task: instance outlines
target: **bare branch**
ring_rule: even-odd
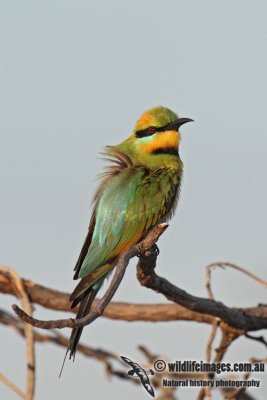
[[[238,336],[239,335],[234,335],[228,331],[224,330],[221,330],[222,334],[220,344],[218,348],[216,350],[216,355],[213,362],[217,363],[221,362],[228,348],[231,344],[233,340],[235,340]],[[205,399],[210,400],[211,398],[211,391],[209,387],[205,387],[201,388],[198,394],[197,400],[203,400]],[[206,374],[205,379],[211,379]]]
[[[253,336],[247,333],[246,332],[245,337],[252,340],[257,341],[261,343],[266,347],[267,347],[267,343],[266,339],[262,336]]]
[[[216,355],[214,361],[216,363],[217,363],[221,362],[227,350],[231,344],[238,336],[239,335],[234,335],[224,330],[222,330],[222,334],[221,339],[219,346],[216,350]]]
[[[103,316],[107,318],[115,320],[134,321],[145,321],[154,322],[171,321],[184,320],[200,322],[209,324],[213,322],[213,317],[191,311],[177,304],[134,304],[123,302],[111,302],[104,311]],[[64,311],[73,313],[77,312],[77,308],[71,310],[69,299],[70,294],[62,292],[45,287],[26,279],[22,279],[23,284],[31,302],[41,305],[46,308],[58,311]],[[6,277],[2,275],[0,270],[0,292],[16,296],[16,294],[13,287]],[[95,309],[99,303],[99,299],[96,299],[93,304],[93,309]],[[266,317],[267,315],[267,306],[266,308]]]
[[[213,320],[211,332],[207,343],[206,354],[206,361],[210,363],[212,350],[212,345],[215,339],[218,327],[220,323],[220,319],[218,318],[217,318],[214,321]],[[212,292],[210,283],[211,279],[211,275],[206,273],[206,286],[208,293],[208,295],[209,299],[214,300],[215,300],[214,296]],[[208,271],[208,269],[205,270]]]
[[[206,350],[206,361],[209,362],[211,361],[212,347],[212,345],[215,339],[218,328],[220,321],[219,319],[215,319],[212,325],[212,327],[209,338],[208,339]],[[207,400],[210,400],[211,398],[211,390],[208,386],[201,389],[198,396],[198,400],[201,400],[207,398]],[[207,380],[211,379],[210,378],[208,374],[207,374],[205,378]]]
[[[174,285],[164,278],[157,275],[154,270],[155,266],[155,256],[149,257],[141,257],[137,266],[137,278],[142,285],[164,295],[169,300],[179,304],[188,309],[204,314],[208,314],[221,319],[227,326],[236,329],[236,333],[242,334],[247,331],[252,331],[267,328],[267,319],[265,315],[263,316],[258,306],[256,313],[252,312],[247,309],[230,308],[221,303],[210,299],[198,297],[190,294]]]
[[[27,385],[25,399],[28,400],[32,400],[34,395],[35,383],[35,357],[34,344],[33,331],[32,326],[25,324],[24,330],[25,330],[26,343],[27,363]],[[24,288],[23,284],[20,278],[15,271],[10,268],[1,265],[0,268],[1,272],[6,275],[11,282],[14,287],[18,297],[20,298],[23,307],[25,311],[30,316],[32,312],[32,308],[26,292]]]
[[[211,332],[207,343],[206,354],[206,361],[210,363],[212,351],[212,345],[215,339],[219,323],[219,319],[215,320],[212,326]]]
[[[79,343],[77,347],[77,351],[81,353],[85,356],[92,358],[104,364],[106,374],[109,376],[111,375],[116,376],[119,378],[126,379],[134,383],[138,383],[138,381],[134,380],[129,376],[125,373],[124,368],[120,370],[116,370],[113,366],[111,361],[115,361],[123,367],[125,366],[120,357],[114,353],[106,350],[100,349],[96,349],[87,346],[81,343]],[[46,335],[42,334],[34,330],[34,338],[35,342],[48,343],[52,343],[56,345],[60,346],[66,349],[68,345],[69,339],[55,331],[50,331],[53,332]],[[3,310],[0,310],[0,322],[7,326],[11,326],[17,333],[23,337],[25,337],[25,333],[21,323],[17,318],[15,318],[10,314]]]
[[[267,346],[266,340],[261,336],[257,337],[251,336],[247,332],[267,328],[267,305],[260,304],[256,307],[246,308],[230,308],[215,300],[211,287],[211,270],[216,266],[234,268],[267,287],[267,282],[242,268],[234,264],[221,262],[211,264],[206,267],[206,285],[209,295],[209,299],[191,295],[155,273],[156,262],[158,253],[155,244],[168,225],[163,223],[152,230],[144,240],[123,254],[119,259],[110,285],[101,300],[96,300],[89,315],[80,319],[72,318],[48,321],[37,320],[31,316],[31,301],[52,309],[70,311],[69,295],[37,285],[33,282],[21,279],[11,270],[4,267],[0,268],[0,292],[12,294],[22,299],[24,311],[14,304],[13,309],[24,322],[43,329],[48,329],[83,326],[87,325],[103,314],[109,318],[132,321],[136,320],[151,321],[190,320],[212,324],[212,330],[207,344],[206,355],[207,362],[211,360],[212,346],[219,326],[222,333],[220,345],[216,351],[215,362],[220,362],[233,341],[241,335],[245,335],[249,339],[258,341]],[[141,304],[113,303],[108,306],[123,277],[130,259],[136,256],[140,257],[137,267],[137,278],[142,285],[164,295],[168,299],[177,304],[159,304],[153,305]],[[32,400],[34,388],[34,353],[33,345],[34,341],[50,342],[66,347],[68,343],[68,339],[57,333],[46,335],[42,335],[32,330],[32,326],[25,325],[29,330],[23,328],[19,321],[0,310],[0,322],[12,326],[20,335],[26,335],[28,346],[28,372],[27,395],[23,394],[16,386],[0,374],[0,379],[21,397],[26,400]],[[95,349],[79,344],[77,350],[104,363],[106,373],[125,379],[130,378],[123,370],[115,370],[110,360],[121,363],[119,357],[113,353]],[[153,378],[153,382],[162,392],[160,398],[174,399],[174,389],[166,390],[159,385],[160,376],[156,374]],[[140,346],[140,349],[147,358],[151,365],[157,356],[145,348]],[[211,399],[211,391],[204,387],[199,394],[198,399]],[[240,399],[246,394],[243,390],[237,390],[228,395]],[[203,379],[213,379],[204,374]],[[134,379],[130,382],[137,383]],[[179,374],[175,377],[179,380]]]
[[[55,320],[39,320],[32,317],[21,309],[15,304],[12,307],[16,314],[26,323],[38,328],[45,329],[60,329],[68,327],[69,328],[88,325],[100,316],[105,308],[112,298],[116,291],[124,275],[127,265],[118,263],[116,267],[115,273],[113,277],[110,285],[108,289],[103,297],[100,301],[95,309],[91,311],[88,315],[79,319],[72,319],[74,318]]]
[[[171,304],[169,305],[162,304],[150,305],[136,305],[124,303],[113,303],[108,306],[104,312],[104,315],[109,318],[131,321],[137,320],[150,321],[183,320],[190,320],[212,324],[214,320],[213,314],[220,318],[233,328],[243,328],[247,331],[262,329],[267,325],[267,304],[260,304],[256,307],[244,308],[229,308],[218,302],[189,295],[184,291],[171,284],[166,280],[155,275],[158,278],[152,282],[151,279],[152,275],[150,273],[150,277],[144,281],[142,275],[140,277],[141,284],[151,286],[156,291],[162,292],[169,299],[180,303],[180,305]],[[25,286],[31,300],[46,307],[52,308],[58,310],[71,311],[68,302],[68,295],[63,293],[34,284],[31,281],[23,280]],[[0,292],[14,294],[14,290],[8,284],[5,278],[0,275]],[[157,287],[157,279],[160,285],[163,280],[163,291],[162,287]],[[92,308],[93,311],[97,306],[99,301],[97,300]],[[168,288],[164,288],[165,281]],[[178,290],[178,296],[174,291]],[[177,297],[173,298],[173,292]],[[144,260],[143,255],[140,260]]]
[[[144,240],[120,256],[112,279],[110,285],[105,294],[98,304],[95,310],[94,309],[85,317],[78,319],[66,319],[47,321],[35,319],[20,309],[17,305],[13,305],[13,309],[18,316],[25,322],[39,328],[46,329],[61,329],[66,327],[71,328],[84,326],[89,324],[99,317],[103,312],[106,307],[111,300],[117,289],[124,275],[125,271],[130,259],[135,256],[139,255],[140,251],[147,252],[156,242],[162,233],[167,229],[168,225],[164,223],[157,226],[150,232]]]
[[[25,394],[12,382],[6,378],[3,374],[0,373],[0,381],[3,383],[8,387],[21,398],[21,399],[26,400]]]
[[[260,278],[254,274],[248,271],[244,268],[235,264],[227,262],[215,262],[217,263],[212,263],[206,266],[206,286],[211,298],[214,298],[213,295],[210,284],[211,280],[211,271],[217,267],[224,269],[228,267],[236,270],[244,274],[250,278],[256,281],[262,285],[266,288],[267,288],[267,281]]]

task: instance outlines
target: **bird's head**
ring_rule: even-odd
[[[157,106],[143,113],[137,121],[130,137],[118,145],[112,147],[127,154],[135,164],[144,165],[148,165],[153,168],[158,166],[158,162],[168,164],[170,156],[178,156],[179,145],[180,141],[180,135],[179,128],[184,124],[193,120],[189,118],[180,118],[173,111],[166,107],[161,106]]]
[[[128,140],[131,144],[131,147],[134,147],[136,152],[147,154],[178,154],[178,150],[180,141],[180,135],[179,130],[180,126],[188,122],[192,121],[192,119],[186,118],[178,118],[177,114],[168,108],[162,106],[158,106],[143,113],[137,121],[132,134]]]

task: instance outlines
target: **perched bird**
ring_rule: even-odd
[[[74,279],[81,279],[70,297],[73,307],[80,304],[77,316],[79,318],[86,316],[89,312],[92,304],[105,278],[115,266],[119,256],[144,238],[148,231],[156,225],[169,219],[173,214],[177,203],[183,170],[183,165],[178,153],[180,140],[179,128],[183,124],[193,120],[186,118],[178,118],[177,114],[165,107],[159,106],[147,111],[139,118],[130,137],[118,145],[106,147],[106,157],[111,163],[102,175],[102,180],[94,198],[93,209],[88,232],[75,268]],[[75,357],[76,350],[83,328],[79,327],[72,330],[67,352],[70,351],[70,358]]]

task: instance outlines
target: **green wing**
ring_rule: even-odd
[[[112,262],[121,252],[126,250],[138,242],[145,233],[155,224],[169,213],[174,203],[178,190],[180,179],[176,169],[166,168],[152,172],[142,167],[136,168],[125,168],[115,175],[109,177],[99,195],[99,199],[96,204],[95,211],[95,223],[90,245],[79,272],[79,277],[82,278],[86,277],[96,269],[104,264],[108,263],[112,266]]]

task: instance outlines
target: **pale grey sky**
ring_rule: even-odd
[[[22,276],[63,291],[73,291],[72,271],[86,232],[90,211],[90,202],[96,185],[95,178],[103,166],[97,155],[106,144],[117,144],[130,134],[135,121],[144,110],[159,104],[166,105],[182,116],[194,118],[195,122],[185,128],[180,152],[185,170],[179,206],[174,219],[159,243],[158,273],[193,294],[206,297],[204,266],[211,261],[226,260],[242,265],[261,277],[266,278],[266,248],[267,140],[266,130],[267,56],[266,2],[194,0],[144,1],[127,2],[120,0],[94,2],[81,0],[31,1],[13,1],[0,2],[0,56],[1,66],[0,85],[1,133],[0,182],[1,192],[0,215],[0,262],[13,267]],[[211,327],[189,323],[152,324],[119,322],[101,319],[86,329],[83,339],[85,343],[129,356],[142,363],[143,359],[136,347],[141,343],[171,359],[204,359],[206,342]],[[96,395],[100,398],[145,399],[146,395],[142,388],[114,378],[108,381],[104,375],[103,366],[78,354],[74,365],[67,362],[62,379],[58,381],[58,374],[65,351],[49,345],[37,345],[37,400],[57,398],[68,400]],[[231,306],[250,306],[266,301],[266,291],[254,282],[233,271],[216,271],[214,275],[214,290],[217,298]],[[0,371],[24,388],[24,344],[11,329],[1,326],[1,350]],[[132,262],[114,300],[138,302],[164,302],[163,297],[141,287],[135,277],[135,268]],[[245,361],[252,356],[262,357],[264,347],[243,339],[233,344],[225,359],[231,361]],[[54,318],[62,315],[36,308],[36,316]],[[0,398],[12,400],[17,398],[0,384]],[[1,294],[1,307],[10,307],[14,299]],[[184,389],[179,398],[188,399],[197,397],[194,392]],[[257,399],[265,398],[263,389],[254,392]]]

